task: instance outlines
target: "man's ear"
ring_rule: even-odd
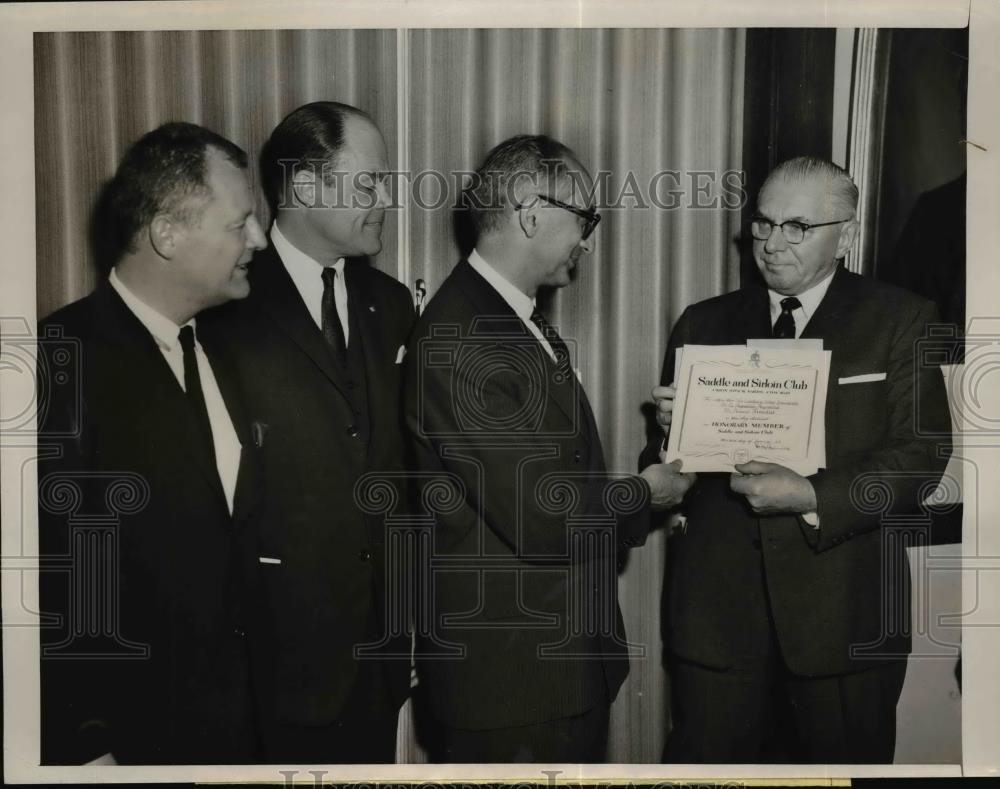
[[[300,170],[293,175],[291,183],[292,200],[295,207],[316,207],[317,196],[316,193],[316,173],[311,170]]]
[[[856,218],[853,218],[842,225],[835,257],[836,260],[842,259],[850,250],[854,243],[859,230],[859,224]]]
[[[539,220],[538,211],[541,201],[534,195],[530,195],[521,204],[521,208],[516,210],[518,221],[523,232],[527,238],[532,238],[538,232],[539,226]]]
[[[158,256],[166,260],[172,260],[176,254],[180,235],[183,230],[176,219],[167,214],[157,214],[150,223],[148,229],[148,235],[151,246]]]

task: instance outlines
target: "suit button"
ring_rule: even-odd
[[[357,438],[359,435],[358,431],[355,425],[349,425],[346,430],[347,434],[353,438]]]
[[[574,453],[574,462],[579,463],[581,460],[581,453],[579,450],[575,450]]]
[[[358,558],[363,562],[367,562],[371,560],[372,556],[370,552],[365,550],[358,553]]]
[[[236,627],[238,628],[234,628],[233,633],[236,637],[242,638],[246,636],[245,631],[240,628]]]

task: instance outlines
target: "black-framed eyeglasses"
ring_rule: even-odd
[[[763,216],[758,215],[752,218],[750,226],[752,236],[758,240],[768,240],[774,228],[779,228],[785,240],[790,244],[798,244],[802,242],[807,231],[813,228],[840,224],[850,221],[850,218],[820,223],[806,223],[796,220],[789,220],[779,224]]]
[[[538,194],[537,197],[544,200],[550,204],[568,211],[584,220],[584,226],[581,240],[586,240],[593,232],[601,220],[600,214],[595,210],[589,210],[580,208],[543,194]],[[524,204],[522,203],[515,206],[515,210],[520,210]]]

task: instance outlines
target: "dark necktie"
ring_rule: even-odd
[[[341,360],[346,358],[347,347],[343,329],[337,308],[335,294],[335,284],[338,271],[333,267],[324,267],[322,273],[324,287],[321,305],[322,331],[325,339]]]
[[[554,327],[549,324],[542,314],[535,308],[530,316],[531,320],[550,344],[556,358],[557,373],[553,380],[558,384],[573,384],[575,377],[571,364],[569,349]],[[580,423],[577,428],[582,436],[587,436],[587,442],[591,441],[590,437],[596,434],[596,427],[591,407],[582,385],[574,387],[577,394],[577,404],[580,416]]]
[[[561,376],[561,380],[568,380],[568,376],[572,375],[570,356],[568,348],[556,330],[544,317],[536,307],[529,318],[537,326],[543,336],[549,343],[555,355],[557,368]]]
[[[179,331],[179,340],[183,351],[184,385],[187,398],[192,407],[199,426],[211,454],[214,460],[214,444],[210,421],[201,384],[195,349],[195,334],[192,326],[186,325]]]
[[[780,301],[781,312],[773,327],[772,337],[778,339],[795,339],[796,335],[796,328],[792,312],[801,307],[800,301],[795,297],[786,297]]]

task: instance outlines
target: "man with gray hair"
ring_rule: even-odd
[[[433,559],[421,586],[431,595],[427,621],[417,623],[420,678],[433,714],[444,728],[444,762],[599,762],[605,759],[609,708],[627,674],[629,653],[617,599],[617,550],[645,542],[651,506],[666,507],[679,501],[692,480],[674,464],[654,464],[640,476],[607,472],[595,420],[566,342],[535,306],[535,298],[541,289],[565,287],[582,255],[590,251],[599,217],[587,198],[593,192],[589,174],[570,149],[549,137],[521,135],[502,142],[487,155],[468,200],[479,237],[469,258],[458,263],[420,317],[409,346],[404,406],[420,473],[440,480],[456,492],[453,502],[435,513]]]
[[[663,754],[667,762],[762,762],[891,763],[895,739],[895,709],[902,687],[909,650],[909,584],[904,533],[884,527],[890,517],[919,515],[923,499],[938,482],[950,452],[949,442],[934,442],[950,430],[941,370],[918,359],[917,344],[937,317],[933,304],[903,290],[853,274],[839,264],[856,238],[858,190],[844,169],[821,159],[802,157],[781,163],[764,182],[750,227],[754,257],[764,282],[687,307],[670,336],[661,385],[653,391],[663,432],[669,435],[675,389],[672,384],[675,351],[682,346],[743,344],[750,338],[820,339],[832,355],[825,418],[827,467],[806,478],[778,464],[754,461],[736,465],[736,474],[701,474],[685,500],[687,524],[670,539],[662,615],[671,676],[673,729]],[[659,449],[659,441],[648,446],[644,460],[653,461]]]

